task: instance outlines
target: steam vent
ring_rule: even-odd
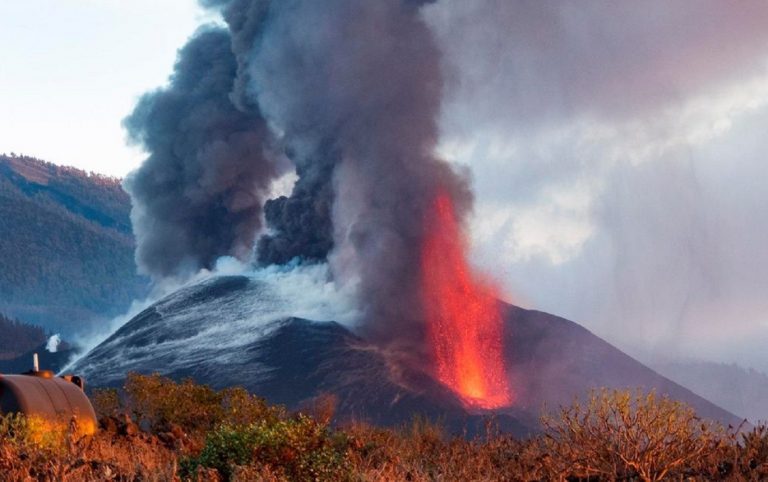
[[[81,378],[74,376],[55,377],[52,371],[38,369],[36,356],[34,368],[25,374],[15,375],[0,374],[0,414],[20,413],[29,417],[35,417],[44,423],[47,429],[56,426],[66,427],[74,419],[76,423],[78,435],[90,435],[96,432],[97,420],[93,407],[83,390],[83,383]]]

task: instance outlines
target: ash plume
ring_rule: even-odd
[[[264,207],[265,220],[272,232],[259,238],[257,249],[258,261],[260,265],[286,264],[295,259],[310,263],[326,261],[329,253],[334,246],[331,213],[334,196],[332,182],[334,167],[338,159],[336,154],[324,153],[311,162],[304,162],[296,166],[298,178],[290,195],[268,200]]]
[[[137,257],[144,270],[164,277],[208,267],[221,255],[248,256],[259,231],[262,209],[269,230],[258,240],[257,259],[261,265],[284,264],[297,258],[304,262],[329,262],[338,284],[355,287],[363,319],[361,334],[384,345],[406,341],[418,349],[423,330],[420,257],[436,196],[448,196],[462,223],[473,202],[466,179],[434,154],[438,137],[438,119],[443,93],[440,52],[420,10],[428,1],[396,0],[362,2],[355,0],[201,0],[201,4],[220,11],[229,29],[209,30],[196,35],[182,51],[169,87],[144,97],[126,123],[132,138],[152,153],[142,168],[127,181],[135,202],[134,221],[139,243]],[[290,196],[264,201],[264,192],[280,170],[263,152],[274,144],[294,163],[298,177]]]
[[[303,254],[303,248],[321,246],[308,257],[320,258],[331,244],[306,242],[306,233],[333,233],[333,248],[330,259],[338,281],[358,284],[359,298],[366,320],[361,329],[370,338],[386,343],[407,339],[402,330],[417,334],[422,316],[419,299],[419,252],[424,237],[425,221],[438,192],[448,193],[460,215],[466,214],[472,202],[466,180],[433,154],[438,136],[437,118],[442,96],[440,53],[419,11],[424,1],[391,0],[370,2],[352,0],[208,1],[202,4],[220,9],[230,29],[242,73],[235,96],[242,105],[256,104],[280,137],[298,168],[299,180],[291,197],[270,202],[266,216],[278,234],[263,238],[259,245],[262,262],[282,261]]]
[[[126,187],[133,200],[132,220],[137,241],[136,259],[140,270],[156,279],[187,276],[202,268],[211,269],[217,258],[226,255],[246,259],[250,256],[261,221],[263,200],[273,179],[280,174],[281,167],[266,153],[270,143],[270,134],[265,121],[254,106],[239,109],[230,98],[238,76],[238,60],[232,51],[230,34],[224,29],[208,27],[201,30],[181,49],[168,86],[142,96],[133,113],[123,121],[131,141],[144,147],[150,154],[141,167],[126,179]]]

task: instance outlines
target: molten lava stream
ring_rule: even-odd
[[[511,405],[513,399],[504,363],[503,348],[503,324],[495,289],[476,278],[468,264],[465,254],[465,240],[450,197],[442,192],[435,200],[431,218],[427,220],[427,232],[421,255],[423,279],[422,289],[423,301],[427,323],[427,334],[431,347],[437,378],[461,397],[466,405],[485,409],[492,409]]]

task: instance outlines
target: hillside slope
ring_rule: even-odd
[[[133,255],[134,246],[129,219],[130,201],[117,179],[91,174],[72,168],[58,166],[32,158],[0,155],[0,284],[0,312],[67,335],[83,332],[105,319],[125,311],[131,301],[144,293],[146,282],[135,274]]]
[[[143,311],[69,369],[85,376],[92,386],[120,386],[127,372],[159,373],[178,379],[188,377],[215,387],[240,385],[272,402],[295,408],[324,393],[337,397],[339,417],[367,420],[380,425],[397,425],[418,414],[441,421],[454,431],[477,428],[482,413],[466,409],[456,397],[421,368],[393,363],[392,356],[353,334],[346,326],[330,321],[311,321],[298,316],[296,302],[270,281],[243,276],[212,278],[177,291]],[[515,390],[516,404],[495,413],[500,426],[521,436],[537,430],[539,414],[544,405],[553,408],[585,396],[591,387],[652,389],[692,405],[701,416],[733,424],[740,423],[735,416],[658,374],[573,322],[540,312],[505,305],[506,361]]]

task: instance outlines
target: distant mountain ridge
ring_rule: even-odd
[[[66,335],[85,332],[107,319],[124,312],[132,301],[145,293],[147,281],[137,275],[133,256],[134,246],[130,220],[130,198],[120,185],[120,180],[68,167],[59,166],[26,156],[0,155],[0,274],[0,312]]]
[[[655,370],[674,381],[689,388],[702,396],[737,415],[747,418],[750,422],[755,423],[762,421],[768,421],[768,375],[756,370],[741,367],[735,364],[731,364],[700,361],[669,361],[669,362],[651,364]]]
[[[20,157],[0,156],[0,171],[3,177],[10,181],[24,194],[30,197],[42,196],[54,201],[71,213],[99,225],[128,235],[132,234],[129,216],[130,212],[130,199],[121,187],[119,179],[83,171],[75,168],[57,165],[28,157]]]

